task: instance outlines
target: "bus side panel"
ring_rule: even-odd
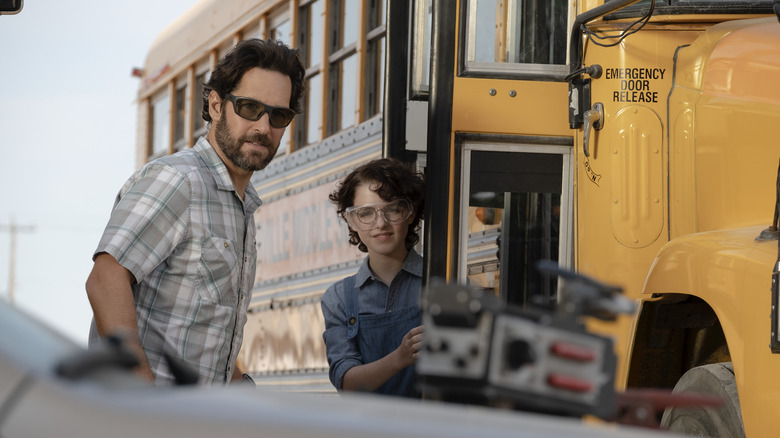
[[[591,134],[589,158],[582,152],[582,138],[578,138],[577,155],[576,236],[576,263],[579,271],[623,287],[625,296],[635,299],[639,296],[645,276],[657,252],[668,241],[668,211],[667,188],[668,154],[666,134],[666,103],[672,84],[674,54],[678,45],[687,43],[696,36],[694,32],[645,29],[641,32],[635,33],[618,46],[606,48],[593,45],[586,45],[585,65],[600,64],[604,75],[591,81],[591,104],[602,103],[604,107],[603,128]],[[589,329],[616,336],[616,351],[619,357],[617,383],[619,387],[625,384],[629,336],[630,316],[621,316],[616,323],[589,322]]]
[[[257,230],[258,266],[240,360],[246,371],[267,385],[297,385],[299,390],[313,375],[327,382],[327,364],[322,336],[324,324],[320,307],[321,296],[331,284],[355,272],[365,255],[349,244],[347,228],[336,212],[336,207],[328,200],[328,195],[337,188],[338,181],[354,168],[381,155],[382,119],[377,117],[317,144],[276,159],[264,170],[256,173],[252,181],[264,203],[255,214]],[[297,382],[289,382],[290,373],[300,376]]]
[[[325,353],[325,346],[322,340],[322,334],[324,330],[324,322],[318,299],[300,303],[291,303],[274,308],[265,308],[250,313],[245,328],[246,341],[242,348],[239,360],[244,364],[247,370],[253,373],[282,372],[299,372],[328,369]]]

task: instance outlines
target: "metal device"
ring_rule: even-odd
[[[616,414],[616,394],[614,388],[616,360],[611,339],[587,331],[579,319],[585,315],[613,321],[618,314],[633,312],[633,303],[621,295],[619,287],[603,284],[588,277],[559,269],[551,262],[539,264],[540,271],[560,276],[564,281],[556,308],[523,309],[500,303],[492,294],[462,285],[438,285],[427,288],[423,298],[424,347],[417,364],[422,390],[426,397],[469,403],[508,407],[513,409],[569,416],[593,415],[605,419],[613,419]]]

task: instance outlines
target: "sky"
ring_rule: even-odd
[[[92,267],[92,254],[98,243],[118,190],[134,170],[136,135],[136,97],[139,79],[131,77],[132,67],[142,67],[149,47],[163,29],[199,0],[87,0],[76,2],[60,0],[24,0],[24,7],[18,15],[0,15],[0,85],[0,150],[4,159],[0,176],[0,299],[10,300],[11,242],[9,224],[17,224],[13,296],[15,306],[85,347],[92,314],[83,285]]]

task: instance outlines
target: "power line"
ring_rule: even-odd
[[[15,222],[13,217],[11,217],[9,224],[0,224],[0,232],[8,232],[10,236],[9,268],[8,287],[8,298],[11,305],[15,304],[14,303],[15,275],[16,235],[21,232],[30,233],[34,232],[35,227],[31,225],[17,225]]]

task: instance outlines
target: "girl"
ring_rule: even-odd
[[[358,390],[411,397],[417,397],[415,366],[423,338],[423,328],[420,324],[420,304],[422,280],[422,259],[412,248],[419,240],[418,233],[424,205],[424,183],[422,177],[409,169],[406,164],[394,159],[378,159],[362,165],[349,174],[329,197],[349,227],[349,242],[368,254],[356,274],[341,280],[330,286],[323,296],[321,305],[326,327],[323,337],[325,342],[331,383],[340,391]]]

